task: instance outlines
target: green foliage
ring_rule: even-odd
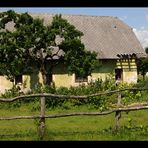
[[[10,98],[15,97],[20,95],[19,90],[18,91],[17,87],[13,86],[13,88],[11,89],[6,90],[4,94],[2,94],[2,97],[6,98]]]
[[[47,97],[46,102],[46,107],[49,108],[53,108],[61,106],[65,100],[63,99],[56,98],[52,97]],[[42,90],[46,93],[50,93],[55,94],[56,93],[56,89],[54,84],[50,86],[48,86],[48,85],[44,87],[44,90]]]
[[[138,73],[140,73],[143,77],[143,81],[145,78],[145,76],[148,71],[148,56],[146,57],[139,59],[137,59],[137,67]],[[148,47],[145,48],[145,53],[148,55]]]
[[[148,134],[148,125],[138,124],[136,124],[136,121],[133,116],[131,118],[130,115],[127,119],[127,122],[129,122],[125,125],[119,127],[118,130],[116,130],[112,127],[107,128],[109,129],[104,129],[103,131],[104,133],[102,134],[110,134],[114,136],[115,137],[121,138],[121,140],[124,136],[124,140],[128,139],[133,140],[138,140],[142,137],[144,137],[148,135],[147,132]]]
[[[52,141],[79,140],[77,141],[84,140],[92,141],[96,140],[127,141],[133,140],[140,141],[144,141],[148,139],[148,127],[147,120],[148,118],[147,113],[147,109],[142,111],[131,111],[128,115],[123,112],[121,119],[119,121],[119,127],[118,131],[114,132],[114,114],[111,114],[103,116],[78,116],[59,118],[47,118],[45,122],[47,131],[46,129],[47,135],[45,132],[45,140]],[[28,141],[32,140],[39,141],[38,128],[39,123],[39,119],[29,119],[25,120],[24,119],[20,120],[16,120],[10,121],[6,120],[0,122],[0,137],[1,141],[14,141],[12,140],[21,141]],[[39,115],[39,111],[31,112],[29,106],[22,104],[21,108],[17,108],[12,110],[8,109],[1,109],[0,116],[7,116],[9,117],[19,115]],[[82,107],[76,107],[67,111],[62,108],[58,108],[50,110],[46,110],[46,114],[57,114],[67,112],[81,112],[88,111],[87,105]],[[98,111],[97,109],[94,111]]]
[[[7,99],[8,97],[8,99],[19,96],[20,95],[21,95],[19,91],[16,87],[11,88],[13,89],[6,90],[6,92],[0,96],[2,96],[2,97]],[[0,108],[6,108],[10,109],[11,108],[15,108],[20,107],[22,103],[21,100],[16,100],[18,101],[10,102],[0,102]]]
[[[128,126],[123,126],[118,129],[118,131],[116,131],[111,127],[100,132],[100,134],[106,135],[110,135],[110,136],[114,137],[115,140],[122,140],[126,141],[129,140],[140,141],[138,140],[143,141],[144,141],[148,138],[145,137],[148,136],[148,128],[147,124],[146,126],[140,125],[136,126],[132,126],[126,125]]]
[[[146,72],[148,72],[148,57],[144,57],[146,58],[139,59],[137,62],[137,66],[138,72],[139,73],[143,76],[143,81],[145,78]]]
[[[44,86],[40,84],[36,85],[36,86],[32,91],[33,94],[42,93],[50,93],[54,94],[56,93],[56,89],[54,83],[53,84],[49,86],[50,85],[46,85]],[[61,106],[61,105],[64,101],[63,99],[59,99],[51,97],[46,97],[46,108],[54,108],[60,106]],[[40,98],[38,97],[37,97],[33,100],[35,101],[29,101],[33,103],[32,104],[31,110],[33,111],[40,110],[40,100],[39,102]]]
[[[96,60],[96,52],[91,53],[90,51],[86,51],[83,43],[81,43],[81,36],[84,34],[78,30],[65,19],[63,19],[61,15],[55,15],[51,24],[44,26],[44,20],[38,18],[34,18],[27,13],[17,13],[11,10],[9,11],[0,13],[0,29],[6,29],[6,30],[1,30],[0,35],[0,43],[1,41],[0,50],[0,59],[2,64],[0,66],[0,72],[8,77],[8,79],[13,80],[15,76],[25,73],[31,73],[36,66],[41,72],[43,78],[43,82],[45,85],[47,84],[46,75],[52,73],[52,68],[62,60],[67,65],[69,73],[76,73],[82,75],[90,75],[95,66]],[[14,23],[13,31],[9,31],[6,27],[7,23],[11,23],[9,22]],[[55,42],[58,36],[62,41],[59,43]],[[55,63],[55,58],[59,58]],[[49,70],[46,70],[48,66]]]
[[[128,105],[128,104],[136,102],[140,102],[141,100],[142,92],[140,91],[136,91],[126,90],[122,92],[121,95],[122,99],[121,100],[122,105]],[[126,89],[124,88],[129,89],[131,89],[136,85],[134,84],[121,83],[118,87],[120,89]]]
[[[22,42],[23,44],[23,38],[22,40],[21,36],[23,37],[25,36],[18,26],[18,21],[20,24],[21,17],[22,16],[18,14],[11,10],[6,12],[1,12],[0,15],[1,20],[0,23],[0,29],[4,29],[6,30],[1,30],[0,35],[0,43],[1,41],[0,50],[0,63],[1,61],[0,68],[0,72],[4,75],[6,75],[9,80],[13,81],[15,76],[16,76],[31,70],[31,58],[29,58],[28,53],[24,50],[25,46],[21,46]],[[8,22],[13,22],[15,23],[13,31],[8,30],[10,29],[5,28]],[[27,13],[23,15],[27,15],[25,18],[29,18],[28,17]],[[24,23],[25,25],[25,22],[21,22]]]
[[[43,87],[41,84],[36,85],[36,86],[32,91],[34,94],[39,93],[49,93],[63,95],[71,95],[80,96],[98,93],[103,91],[107,91],[116,89],[116,85],[114,80],[113,79],[108,77],[105,81],[103,81],[100,79],[94,82],[90,82],[87,86],[83,84],[77,87],[69,87],[71,88],[62,87],[56,88],[54,84],[49,86],[47,85]],[[91,106],[88,108],[95,108],[100,110],[101,111],[102,111],[109,108],[107,106],[111,103],[115,103],[117,100],[117,95],[111,95],[103,96],[103,95],[101,96],[91,97],[87,99],[75,99],[59,98],[47,97],[46,100],[46,108],[53,108],[57,107],[70,108],[66,106],[68,105],[71,106],[75,106],[86,105]],[[38,100],[40,98],[36,98],[38,99],[35,99],[32,109],[33,111],[39,109],[39,105]]]
[[[144,80],[139,78],[137,85],[136,83],[135,86],[135,87],[142,88],[148,88],[148,78],[147,76]]]
[[[144,80],[140,78],[139,77],[138,83],[134,85],[134,87],[139,88],[148,88],[148,77],[146,76]],[[139,101],[147,101],[148,99],[147,95],[148,97],[148,91],[141,91],[141,96]]]
[[[94,52],[86,51],[84,47],[84,46],[79,39],[74,39],[70,41],[69,40],[65,40],[60,46],[60,48],[62,48],[65,53],[64,59],[68,69],[69,73],[75,73],[80,76],[86,76],[91,75],[91,73],[94,69],[97,64],[97,62],[96,58],[97,54]],[[66,51],[68,52],[65,52]]]
[[[146,46],[145,51],[148,55],[148,47],[147,48]]]
[[[144,81],[140,80],[142,84],[129,84],[122,82],[117,84],[116,86],[115,80],[111,77],[113,76],[108,76],[104,82],[100,79],[99,79],[94,82],[92,81],[86,85],[85,84],[79,85],[81,86],[67,88],[65,87],[60,87],[56,88],[54,82],[51,86],[47,85],[44,86],[40,84],[36,84],[36,86],[32,91],[33,94],[42,93],[48,93],[62,95],[70,96],[71,95],[78,96],[82,96],[100,93],[119,89],[131,88],[139,86],[143,86],[144,88],[143,82],[146,86],[147,84],[147,79]],[[87,105],[90,109],[98,109],[99,111],[103,111],[108,110],[114,107],[116,107],[118,95],[118,93],[114,93],[112,94],[102,95],[98,96],[90,97],[86,99],[70,99],[64,98],[46,97],[46,108],[52,109],[57,108],[69,109],[71,107]],[[121,103],[123,105],[128,105],[132,103],[140,102],[148,100],[147,99],[147,92],[135,91],[126,90],[121,93],[121,98],[122,96]],[[40,99],[41,98],[37,97],[31,100],[20,100],[24,103],[31,103],[31,110],[34,111],[39,111],[40,109]],[[13,97],[20,95],[20,92],[14,88],[12,90],[8,90],[3,96],[8,98]]]

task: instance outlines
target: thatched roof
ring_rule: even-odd
[[[98,58],[103,59],[115,59],[120,58],[116,55],[118,54],[133,54],[133,53],[137,55],[144,56],[145,53],[143,48],[140,43],[133,31],[132,28],[116,17],[108,16],[96,16],[76,15],[70,15],[62,14],[62,17],[66,19],[78,29],[84,33],[84,35],[82,38],[82,42],[84,43],[87,50],[96,51],[98,54]],[[55,14],[45,13],[28,13],[34,17],[44,18],[45,24],[47,24],[51,23],[52,19]]]

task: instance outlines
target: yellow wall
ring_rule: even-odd
[[[88,81],[90,82],[91,81],[96,81],[98,78],[103,80],[104,82],[105,80],[110,74],[111,73],[92,73],[92,75],[88,77]]]
[[[75,82],[75,74],[70,75],[66,74],[68,73],[66,67],[62,66],[64,65],[60,65],[54,69],[53,80],[54,81],[56,86],[58,87],[63,86],[67,87],[74,86],[78,86],[82,84],[87,84],[87,82],[79,83],[80,82]],[[105,60],[101,61],[102,63],[102,65],[97,68],[92,72],[91,76],[88,76],[88,82],[97,80],[99,78],[103,80],[105,80],[108,75],[114,72],[114,71],[116,64],[116,60]]]
[[[57,87],[64,86],[64,87],[77,86],[81,85],[82,83],[75,82],[75,74],[68,74],[67,68],[61,64],[54,68],[53,73],[53,81]],[[98,80],[96,79],[100,78],[104,80],[105,80],[107,74],[112,73],[115,66],[115,62],[113,60],[113,62],[105,60],[102,64],[102,66],[97,69],[93,72],[91,76],[88,77],[88,82]],[[35,72],[33,74],[29,75],[23,75],[23,85],[21,87],[22,91],[23,90],[27,88],[31,88],[35,87],[36,84],[41,83],[42,85],[43,81],[42,76],[40,72],[38,73],[35,69]],[[9,84],[10,82],[2,77],[1,76],[0,81],[4,82],[2,83],[3,87],[4,88],[9,89],[13,86]],[[87,84],[87,82],[83,83],[86,84]],[[5,84],[4,86],[3,84],[6,83]]]
[[[13,85],[14,84],[5,78],[7,77],[1,76],[0,77],[0,94],[5,92],[5,90],[11,88]]]
[[[30,75],[23,75],[23,88],[30,88]]]
[[[117,68],[122,68],[123,70],[123,78],[122,78],[124,82],[131,83],[136,83],[137,81],[137,68],[136,64],[135,59],[131,59],[127,60],[128,59],[124,60],[126,59],[122,60],[117,60]]]
[[[101,66],[97,68],[93,71],[91,76],[88,77],[88,82],[97,80],[99,78],[103,80],[110,74],[114,74],[115,70],[115,68],[122,68],[123,70],[123,77],[122,77],[124,82],[128,82],[129,83],[133,82],[137,82],[137,70],[135,60],[129,60],[131,61],[125,60],[119,61],[118,59],[116,63],[116,60],[103,60],[102,62],[102,66]],[[64,86],[64,87],[77,86],[83,83],[75,83],[75,74],[69,75],[66,68],[62,64],[54,68],[53,73],[53,80],[55,84],[57,87]],[[42,78],[41,73],[34,72],[36,73],[29,75],[23,75],[23,89],[27,88],[31,88],[35,87],[36,84],[44,82],[42,80]],[[4,89],[8,89],[12,88],[13,83],[12,83],[2,76],[0,76],[0,93],[4,92],[6,90]],[[84,84],[88,84],[86,83],[84,83]]]
[[[55,86],[60,87],[60,86],[69,87],[73,84],[73,75],[63,74],[59,75],[61,74],[54,74],[53,76],[53,80],[55,84]]]

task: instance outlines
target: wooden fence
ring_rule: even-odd
[[[26,119],[34,119],[39,118],[40,120],[39,133],[41,138],[43,138],[45,130],[45,118],[54,118],[61,117],[76,116],[80,116],[85,115],[89,116],[102,115],[106,115],[110,114],[114,112],[115,114],[115,130],[117,130],[119,126],[119,120],[121,116],[121,112],[126,111],[132,111],[148,109],[148,107],[147,105],[143,106],[125,107],[120,108],[121,104],[121,98],[122,100],[121,93],[127,90],[130,91],[148,91],[148,88],[133,88],[131,89],[124,89],[109,91],[99,93],[95,94],[81,96],[65,95],[61,95],[46,93],[38,94],[34,94],[18,96],[13,98],[5,99],[7,98],[0,98],[0,102],[14,102],[14,101],[28,98],[29,99],[35,99],[35,97],[40,97],[40,115],[27,116],[23,116],[5,117],[0,117],[0,120],[7,120]],[[79,112],[69,113],[57,114],[53,114],[45,115],[45,102],[47,97],[49,98],[47,99],[53,98],[58,99],[56,98],[67,99],[86,99],[92,97],[104,95],[112,94],[116,93],[118,94],[117,101],[117,107],[112,109],[112,110],[101,112]]]

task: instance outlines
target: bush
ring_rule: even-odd
[[[100,79],[96,80],[95,82],[91,82],[86,85],[83,84],[79,86],[75,87],[65,88],[67,87],[58,87],[57,89],[53,83],[51,86],[44,86],[44,87],[40,84],[36,85],[36,86],[32,91],[33,94],[40,93],[49,93],[61,95],[70,95],[81,96],[99,93],[101,92],[127,88],[138,87],[147,87],[148,83],[148,78],[144,81],[140,81],[136,84],[131,84],[123,83],[123,82],[116,85],[115,80],[111,77],[107,77],[105,81],[103,81]],[[101,111],[108,109],[114,104],[116,104],[118,95],[117,93],[113,93],[115,94],[110,94],[106,95],[96,96],[85,99],[75,99],[59,98],[47,97],[46,100],[46,107],[48,108],[63,107],[68,105],[66,104],[70,104],[70,106],[89,105],[91,109],[92,108],[98,109]],[[133,91],[133,92],[126,90],[128,91],[122,92],[122,102],[120,103],[127,104],[131,102],[138,101],[141,97],[141,92]],[[28,103],[33,102],[32,105],[32,110],[39,110],[40,108],[40,99],[39,97],[34,99],[28,100],[20,100],[24,103]],[[20,94],[19,92],[15,87],[5,92],[2,97],[9,98],[21,95]],[[17,101],[13,103],[8,103],[14,105],[10,105],[14,107],[19,107],[21,105],[20,101]]]
[[[6,90],[6,91],[3,95],[2,93],[2,97],[7,99],[19,96],[20,94],[21,96],[21,94],[18,89],[14,86],[12,89]],[[11,108],[20,107],[21,105],[21,100],[17,100],[13,102],[4,103],[6,102],[0,102],[0,107],[3,108]]]
[[[148,88],[148,77],[146,76],[144,80],[140,78],[138,79],[138,83],[134,85],[136,86],[134,87],[140,88],[144,88],[142,87]]]

